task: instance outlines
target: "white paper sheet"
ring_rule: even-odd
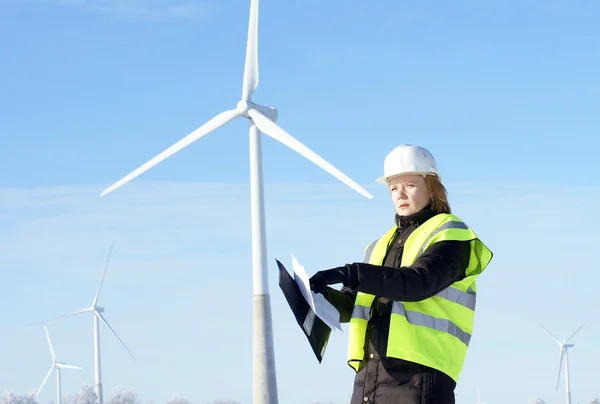
[[[343,332],[339,320],[340,314],[334,306],[329,302],[325,298],[322,294],[315,294],[310,288],[309,277],[304,268],[292,254],[292,259],[294,278],[301,292],[305,299],[309,304],[311,308],[320,319],[332,329],[336,328]]]

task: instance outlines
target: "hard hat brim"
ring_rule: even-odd
[[[388,184],[389,178],[388,176],[383,176],[378,178],[374,181],[377,183],[384,185]]]
[[[380,184],[385,185],[389,184],[389,180],[394,177],[406,175],[421,175],[424,177],[427,175],[432,175],[436,177],[441,181],[441,179],[438,173],[432,172],[425,172],[419,171],[417,172],[405,172],[397,174],[387,176],[383,176],[376,179],[375,182]]]

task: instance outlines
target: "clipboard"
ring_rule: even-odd
[[[332,329],[316,315],[302,294],[298,286],[285,267],[279,260],[276,260],[279,270],[279,285],[295,317],[297,322],[307,339],[319,363],[321,363],[331,334]]]

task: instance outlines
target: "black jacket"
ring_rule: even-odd
[[[438,371],[422,365],[394,358],[385,357],[392,301],[418,301],[431,297],[455,282],[463,278],[470,259],[470,243],[458,241],[440,241],[431,246],[409,267],[400,267],[404,244],[411,232],[435,214],[429,206],[420,212],[408,217],[400,217],[396,215],[396,232],[389,246],[382,266],[360,263],[351,264],[358,273],[359,284],[353,289],[344,287],[339,291],[328,286],[324,295],[340,312],[340,321],[349,323],[357,291],[375,295],[373,314],[368,324],[364,359],[356,376],[351,404],[365,403],[386,404],[454,404],[455,383],[450,377]]]

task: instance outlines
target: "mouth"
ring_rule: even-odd
[[[402,204],[398,207],[403,208],[410,206],[407,204]]]

